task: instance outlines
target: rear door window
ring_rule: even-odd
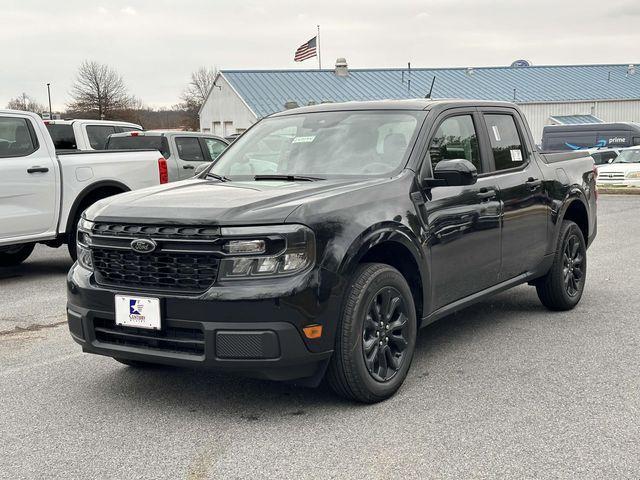
[[[205,161],[204,155],[197,137],[177,137],[175,140],[179,158],[186,161]]]
[[[227,144],[217,139],[213,138],[204,138],[202,139],[211,160],[215,160],[224,150],[227,146]]]
[[[484,117],[487,128],[493,154],[494,162],[494,167],[496,171],[505,170],[522,166],[526,161],[525,154],[516,124],[513,116],[509,114],[485,114]]]
[[[0,158],[18,157],[27,156],[36,151],[38,146],[27,119],[11,117],[0,117]]]
[[[478,144],[478,139],[472,115],[466,114],[449,117],[444,120],[440,125],[431,141],[429,148],[429,153],[433,169],[441,160],[465,159],[471,162],[476,168],[479,173],[481,170],[481,162]]]
[[[50,123],[46,125],[53,142],[56,150],[69,149],[73,150],[77,149],[77,145],[73,128],[73,126],[69,124],[52,124]]]
[[[107,141],[109,135],[116,133],[116,129],[115,126],[105,125],[88,125],[86,128],[87,134],[91,147],[95,150],[105,150]]]

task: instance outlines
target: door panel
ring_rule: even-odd
[[[56,208],[56,171],[53,160],[44,146],[37,145],[34,132],[27,119],[0,115],[0,239],[41,234],[54,229]]]
[[[532,155],[532,147],[524,134],[526,131],[522,120],[515,110],[507,109],[481,109],[489,141],[490,170],[493,172],[491,176],[500,189],[503,213],[502,226],[502,262],[500,274],[500,281],[507,280],[524,273],[532,271],[542,262],[547,249],[547,233],[550,211],[541,171]]]
[[[419,210],[427,235],[423,244],[431,263],[431,301],[433,310],[497,284],[500,269],[501,211],[500,193],[493,179],[480,177],[475,185],[463,186],[439,186],[423,192],[426,200]],[[485,139],[477,133],[483,131],[478,128],[480,119],[475,109],[452,109],[440,115],[434,123],[436,127],[427,143],[426,176],[432,176],[433,166],[442,160],[465,159],[475,165],[480,175],[486,167],[485,152]]]
[[[177,156],[177,163],[180,179],[186,179],[191,177],[194,175],[196,167],[207,160],[208,158],[203,151],[198,137],[188,137],[176,137],[175,141]]]
[[[437,187],[432,190],[432,199],[425,204],[428,235],[425,246],[430,253],[432,278],[432,298],[435,309],[489,287],[497,283],[500,266],[500,219],[501,207],[498,188],[491,180],[481,178],[476,185],[461,187]]]

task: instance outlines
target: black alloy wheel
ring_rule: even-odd
[[[563,275],[565,288],[568,295],[574,297],[581,291],[580,287],[584,277],[583,267],[584,261],[584,256],[581,247],[580,240],[576,234],[572,234],[565,239],[563,254]]]
[[[362,341],[364,359],[368,371],[373,378],[380,382],[385,382],[393,378],[401,368],[404,360],[408,344],[408,317],[405,303],[401,294],[393,287],[383,287],[374,297],[369,304],[363,324]]]
[[[572,221],[564,220],[561,225],[556,250],[551,267],[545,275],[534,282],[538,296],[543,305],[549,309],[558,311],[569,310],[575,307],[580,300],[585,287],[587,268],[587,254],[586,243],[582,232],[578,225]]]
[[[392,396],[402,385],[410,368],[415,349],[418,324],[415,303],[411,289],[406,279],[398,270],[387,264],[375,263],[363,263],[356,269],[344,294],[342,313],[337,329],[335,347],[326,375],[327,384],[340,396],[365,403],[380,402]]]

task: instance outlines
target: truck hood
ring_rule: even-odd
[[[175,224],[238,225],[283,223],[288,216],[298,207],[303,200],[308,201],[312,197],[321,198],[341,193],[356,187],[378,183],[385,179],[349,180],[342,179],[332,180],[291,182],[287,181],[236,181],[220,182],[216,180],[198,179],[197,178],[125,193],[98,201],[86,211],[88,220],[112,222]]]

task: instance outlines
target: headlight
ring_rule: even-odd
[[[640,179],[640,171],[636,171],[634,172],[630,172],[626,174],[626,178],[635,179]]]
[[[220,266],[219,279],[224,280],[287,276],[295,274],[310,268],[315,262],[315,238],[313,232],[307,227],[300,225],[278,225],[280,226],[223,228],[221,233],[226,240],[222,249],[228,257],[222,259]]]
[[[77,246],[77,262],[83,267],[89,270],[93,270],[93,266],[91,252],[89,248],[91,241],[90,233],[94,223],[89,221],[82,217],[78,224],[76,244]]]

